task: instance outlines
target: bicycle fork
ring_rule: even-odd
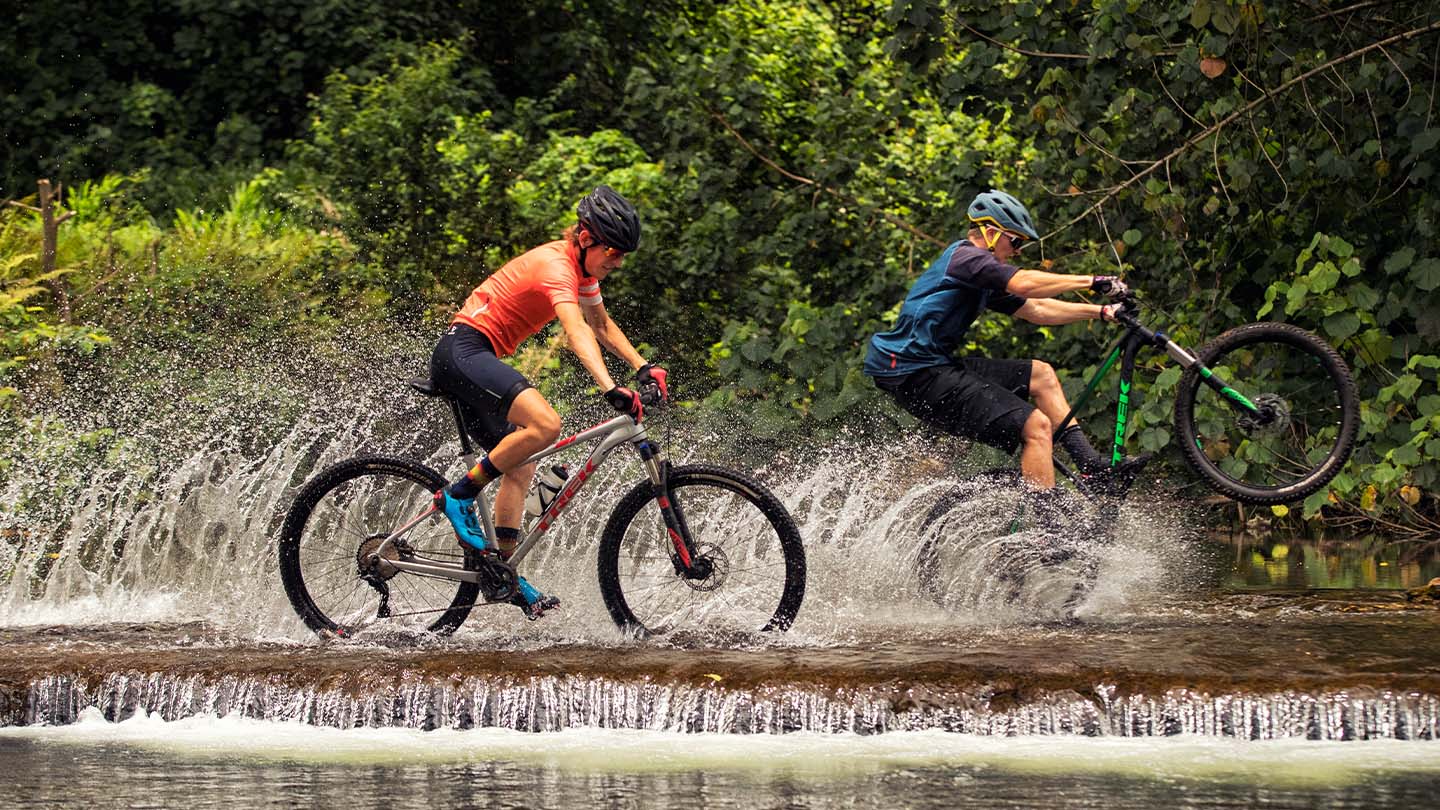
[[[670,463],[660,457],[659,450],[651,441],[644,441],[637,447],[651,484],[653,497],[660,509],[667,533],[675,552],[670,556],[677,575],[689,579],[704,579],[712,573],[710,561],[698,555],[680,503],[671,492],[669,481]]]

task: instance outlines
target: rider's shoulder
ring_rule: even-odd
[[[571,253],[569,243],[563,239],[542,244],[512,259],[506,266],[513,272],[526,275],[545,276],[556,274],[573,274],[576,268],[575,259]]]
[[[966,241],[956,242],[949,264],[952,269],[957,268],[976,269],[993,267],[1013,270],[1014,267],[1000,260],[991,252]]]

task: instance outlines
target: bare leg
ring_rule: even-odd
[[[502,474],[510,472],[531,455],[545,449],[558,438],[561,424],[560,419],[554,410],[536,389],[530,388],[518,394],[507,413],[507,420],[518,427],[506,436],[488,453],[489,460]]]
[[[1029,392],[1037,408],[1048,417],[1052,428],[1062,420],[1070,409],[1062,387],[1052,366],[1039,360],[1033,360],[1029,385]],[[1079,424],[1074,419],[1070,424]]]
[[[496,525],[518,527],[529,484],[534,476],[535,464],[526,464],[507,471],[501,480],[494,504]]]
[[[1022,476],[1033,488],[1048,490],[1055,486],[1055,476],[1051,435],[1051,420],[1043,411],[1037,410],[1031,413],[1022,430],[1022,446],[1020,465]]]

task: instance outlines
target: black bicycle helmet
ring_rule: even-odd
[[[593,192],[582,199],[577,206],[578,221],[605,245],[627,253],[635,251],[640,243],[641,225],[639,216],[633,205],[613,189],[605,185],[600,185]]]
[[[969,219],[976,223],[987,222],[1006,231],[1022,234],[1032,240],[1040,240],[1031,216],[1023,204],[1010,194],[993,189],[976,196],[968,210]]]

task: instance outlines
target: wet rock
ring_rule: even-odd
[[[1440,576],[1433,579],[1424,586],[1405,591],[1405,598],[1407,602],[1418,603],[1427,603],[1433,605],[1440,604]]]

